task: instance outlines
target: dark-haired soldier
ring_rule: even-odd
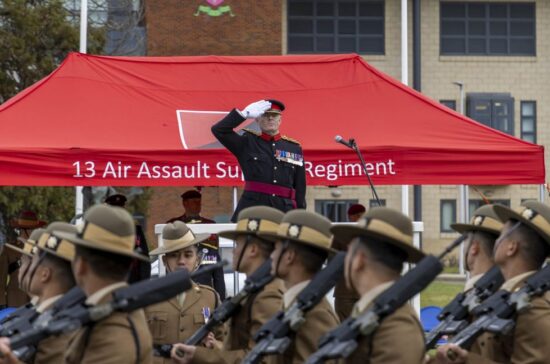
[[[246,207],[262,205],[273,207],[281,211],[285,212],[295,208],[305,208],[306,181],[302,148],[298,142],[279,133],[283,112],[286,108],[282,102],[272,99],[258,101],[249,105],[243,110],[234,109],[224,118],[212,127],[212,133],[237,159],[244,175],[245,183],[244,191],[232,218],[235,222],[239,212]],[[245,128],[242,136],[233,130],[249,118],[255,119],[260,131]]]
[[[399,278],[405,262],[417,263],[425,256],[421,251],[413,247],[413,230],[411,220],[400,212],[384,207],[371,208],[354,226],[335,226],[331,229],[337,239],[344,242],[351,242],[346,256],[345,275],[348,286],[358,292],[362,296],[354,307],[351,316],[357,317],[369,309],[375,299]],[[424,360],[424,333],[417,316],[412,307],[406,303],[384,319],[373,334],[360,338],[356,351],[344,362],[352,363],[387,364],[385,363],[418,364]]]
[[[285,311],[290,308],[299,294],[309,283],[313,277],[322,267],[328,256],[329,252],[335,252],[332,248],[331,222],[321,215],[303,210],[296,210],[286,213],[276,233],[266,233],[259,235],[275,243],[275,249],[271,255],[272,263],[272,274],[282,279],[285,283],[287,290],[283,298],[284,307]],[[303,363],[316,350],[317,344],[322,335],[339,325],[338,317],[325,296],[318,304],[305,314],[303,324],[295,333],[291,334],[292,343],[288,349],[282,354],[269,359],[274,363],[287,364]]]
[[[484,364],[507,363],[522,363],[539,364],[548,363],[550,356],[550,346],[547,341],[550,334],[550,291],[546,291],[542,296],[534,297],[529,303],[529,307],[517,314],[513,331],[505,335],[484,333],[477,339],[475,345],[481,349],[481,353],[469,352],[453,344],[447,344],[439,347],[436,357],[432,363],[474,363]],[[550,207],[537,201],[526,201],[517,209],[512,209],[495,204],[494,209],[499,218],[505,224],[494,246],[493,255],[495,263],[500,269],[505,279],[502,289],[513,292],[521,288],[529,277],[540,270],[550,253]],[[448,350],[457,354],[453,360],[449,359]]]
[[[493,250],[495,241],[498,237],[503,226],[494,210],[493,205],[484,205],[477,209],[473,214],[470,223],[459,223],[451,224],[451,228],[460,233],[468,235],[465,241],[466,246],[465,257],[466,267],[470,274],[470,278],[465,285],[464,291],[470,290],[481,276],[492,268],[494,264],[493,257]]]

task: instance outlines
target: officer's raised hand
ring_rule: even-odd
[[[271,108],[271,103],[268,101],[264,100],[260,100],[250,104],[246,107],[243,111],[237,110],[244,118],[257,118],[263,114],[266,111]]]

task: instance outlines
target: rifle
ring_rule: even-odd
[[[58,300],[55,303],[50,310],[48,310],[42,314],[36,311],[36,307],[26,308],[23,314],[11,320],[4,325],[0,331],[0,336],[5,337],[10,337],[16,335],[29,329],[39,320],[43,320],[46,317],[56,313],[63,309],[82,303],[85,299],[85,295],[79,287],[74,287],[67,292]]]
[[[244,359],[242,363],[249,364],[254,364],[259,362],[263,356],[267,355],[284,353],[290,344],[292,340],[288,337],[292,332],[296,332],[305,320],[305,314],[319,303],[336,283],[340,280],[343,274],[344,266],[345,252],[339,252],[331,259],[325,268],[317,273],[311,281],[297,297],[294,303],[290,306],[288,310],[279,312],[259,329],[254,336],[254,341],[257,343]]]
[[[113,292],[113,297],[110,302],[95,306],[77,305],[67,310],[61,311],[48,321],[44,321],[28,330],[12,337],[10,341],[11,349],[16,356],[23,355],[29,350],[28,346],[35,346],[42,340],[54,335],[59,335],[76,330],[82,327],[109,317],[114,312],[129,312],[170,299],[180,293],[190,289],[192,285],[191,280],[194,276],[185,270],[170,273],[162,277],[146,281],[141,281]],[[226,264],[226,260],[209,266],[200,272],[215,270]]]
[[[377,297],[369,309],[356,318],[350,317],[343,322],[336,328],[324,335],[320,340],[318,350],[309,357],[305,364],[314,364],[321,363],[329,359],[346,358],[355,351],[358,345],[357,341],[360,336],[366,336],[373,333],[384,319],[429,285],[443,269],[442,258],[467,238],[463,234],[451,244],[437,257],[430,255],[424,257],[416,266],[401,277],[391,286]]]
[[[473,289],[466,292],[459,293],[441,312],[437,318],[441,322],[426,335],[426,349],[429,350],[435,347],[439,339],[444,335],[454,335],[463,329],[468,325],[468,319],[473,309],[477,307],[486,299],[498,290],[505,280],[497,266],[493,266],[490,270],[483,275],[474,285]]]
[[[267,259],[264,263],[245,280],[245,284],[241,291],[233,297],[223,302],[212,314],[208,321],[189,338],[185,342],[186,345],[198,345],[210,332],[236,314],[241,307],[241,303],[248,297],[262,290],[262,289],[275,278],[271,274],[271,259]],[[170,358],[172,348],[174,344],[164,344],[162,345],[154,345],[154,355],[167,358]]]
[[[516,314],[528,309],[531,301],[533,297],[541,296],[550,289],[550,263],[536,273],[527,279],[525,285],[517,291],[512,293],[504,290],[499,290],[472,311],[472,314],[477,317],[474,321],[452,338],[449,342],[458,345],[463,348],[469,348],[473,343],[477,337],[485,331],[496,334],[507,334],[511,332],[515,325],[515,318]],[[448,350],[448,356],[452,359],[455,353]]]

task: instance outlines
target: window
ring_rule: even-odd
[[[376,207],[378,207],[379,206],[377,200],[375,199],[370,199],[369,202],[369,208]],[[386,206],[386,200],[384,199],[380,199],[380,202],[381,206]]]
[[[288,53],[345,53],[354,52],[362,54],[384,54],[385,50],[384,41],[384,0],[347,0],[343,1],[335,0],[288,0]]]
[[[451,224],[456,222],[456,200],[440,200],[440,232],[453,232],[450,226]]]
[[[440,2],[440,54],[445,55],[509,55],[532,56],[536,55],[535,6],[534,2],[523,3],[483,2]]]
[[[470,199],[469,202],[469,217],[471,218],[473,215],[475,210],[476,210],[480,207],[486,204],[484,200],[478,199]],[[492,204],[498,204],[506,206],[506,207],[510,207],[510,200],[506,199],[497,199],[495,200],[490,200]]]
[[[493,128],[514,136],[514,100],[509,94],[503,93],[471,93],[467,95],[467,116],[481,123]]]
[[[315,200],[315,211],[331,220],[333,222],[347,222],[347,211],[351,205],[358,203],[358,200]]]
[[[520,105],[521,127],[521,137],[522,139],[532,143],[536,143],[536,101],[521,101]]]
[[[456,101],[454,100],[440,100],[440,103],[449,108],[456,111]]]

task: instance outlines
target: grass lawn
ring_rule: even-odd
[[[460,282],[447,282],[435,281],[428,286],[421,294],[421,307],[430,306],[437,306],[442,307],[449,303],[456,295],[463,290],[464,284]]]

